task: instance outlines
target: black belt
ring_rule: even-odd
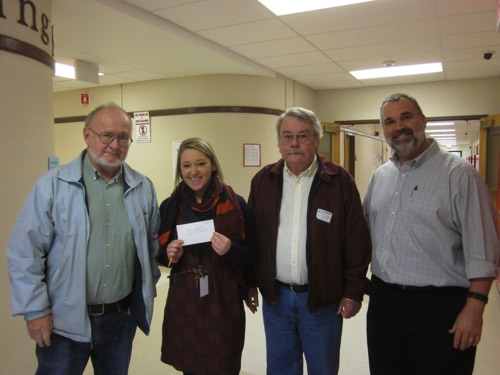
[[[391,286],[397,289],[402,290],[415,291],[419,291],[432,290],[437,288],[434,286],[416,286],[406,285],[392,284],[388,284]]]
[[[297,293],[303,293],[308,291],[308,284],[301,285],[295,284],[287,284],[282,282],[278,280],[276,280],[277,285],[288,288],[292,290]]]
[[[89,316],[96,316],[110,313],[114,313],[123,311],[127,311],[129,306],[128,299],[126,298],[117,302],[109,304],[102,304],[88,305],[87,307]]]
[[[386,285],[395,289],[407,291],[423,291],[436,289],[438,287],[430,285],[426,286],[420,286],[404,285],[388,283],[373,275],[372,276],[372,281],[378,281]]]

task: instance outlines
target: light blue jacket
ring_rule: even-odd
[[[54,332],[79,342],[89,342],[91,338],[90,323],[86,307],[86,260],[90,226],[82,173],[82,160],[86,150],[81,155],[70,163],[49,171],[34,186],[27,198],[12,232],[7,251],[13,315],[24,315],[24,320],[32,320],[52,313]],[[153,184],[148,178],[123,164],[125,209],[132,226],[136,252],[136,260],[134,270],[134,284],[130,304],[130,311],[140,328],[148,335],[152,318],[156,284],[161,275],[155,259],[158,251],[157,235],[159,224],[159,213],[156,194]]]

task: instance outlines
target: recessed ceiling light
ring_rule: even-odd
[[[75,67],[70,65],[55,62],[55,71],[54,75],[60,77],[72,79],[76,79],[76,74]],[[103,76],[105,74],[100,72],[98,74],[99,76]]]
[[[69,65],[55,62],[55,75],[59,77],[67,78],[71,79],[75,79],[75,70],[74,66]]]
[[[389,77],[425,74],[439,72],[443,71],[441,63],[427,63],[429,64],[424,64],[401,66],[379,68],[353,71],[349,73],[359,80],[368,79]]]
[[[260,0],[258,1],[278,16],[290,14],[299,13],[329,8],[342,6],[366,2],[372,1],[374,0],[310,0],[306,1],[302,0]]]

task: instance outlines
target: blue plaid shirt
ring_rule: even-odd
[[[388,283],[418,286],[453,286],[468,287],[470,279],[495,276],[498,271],[500,252],[500,242],[498,238],[496,215],[486,185],[475,169],[465,160],[440,149],[436,141],[430,139],[431,146],[417,158],[400,165],[396,154],[375,172],[371,179],[364,201],[365,215],[370,228],[373,250],[371,270],[373,274]]]

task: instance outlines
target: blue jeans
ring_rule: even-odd
[[[36,345],[36,353],[38,360],[38,368],[35,375],[82,375],[90,357],[91,359],[95,375],[127,375],[132,351],[132,345],[136,330],[136,323],[127,312],[117,312],[96,316],[91,316],[92,343],[84,342],[78,342],[54,333],[51,336],[51,346],[42,348]]]
[[[337,314],[338,305],[334,304],[311,314],[307,307],[308,292],[297,293],[284,286],[277,286],[277,302],[273,305],[263,303],[263,318],[266,337],[267,363],[267,375],[303,375],[303,353],[306,359],[308,375],[334,375],[338,373],[343,318]]]

